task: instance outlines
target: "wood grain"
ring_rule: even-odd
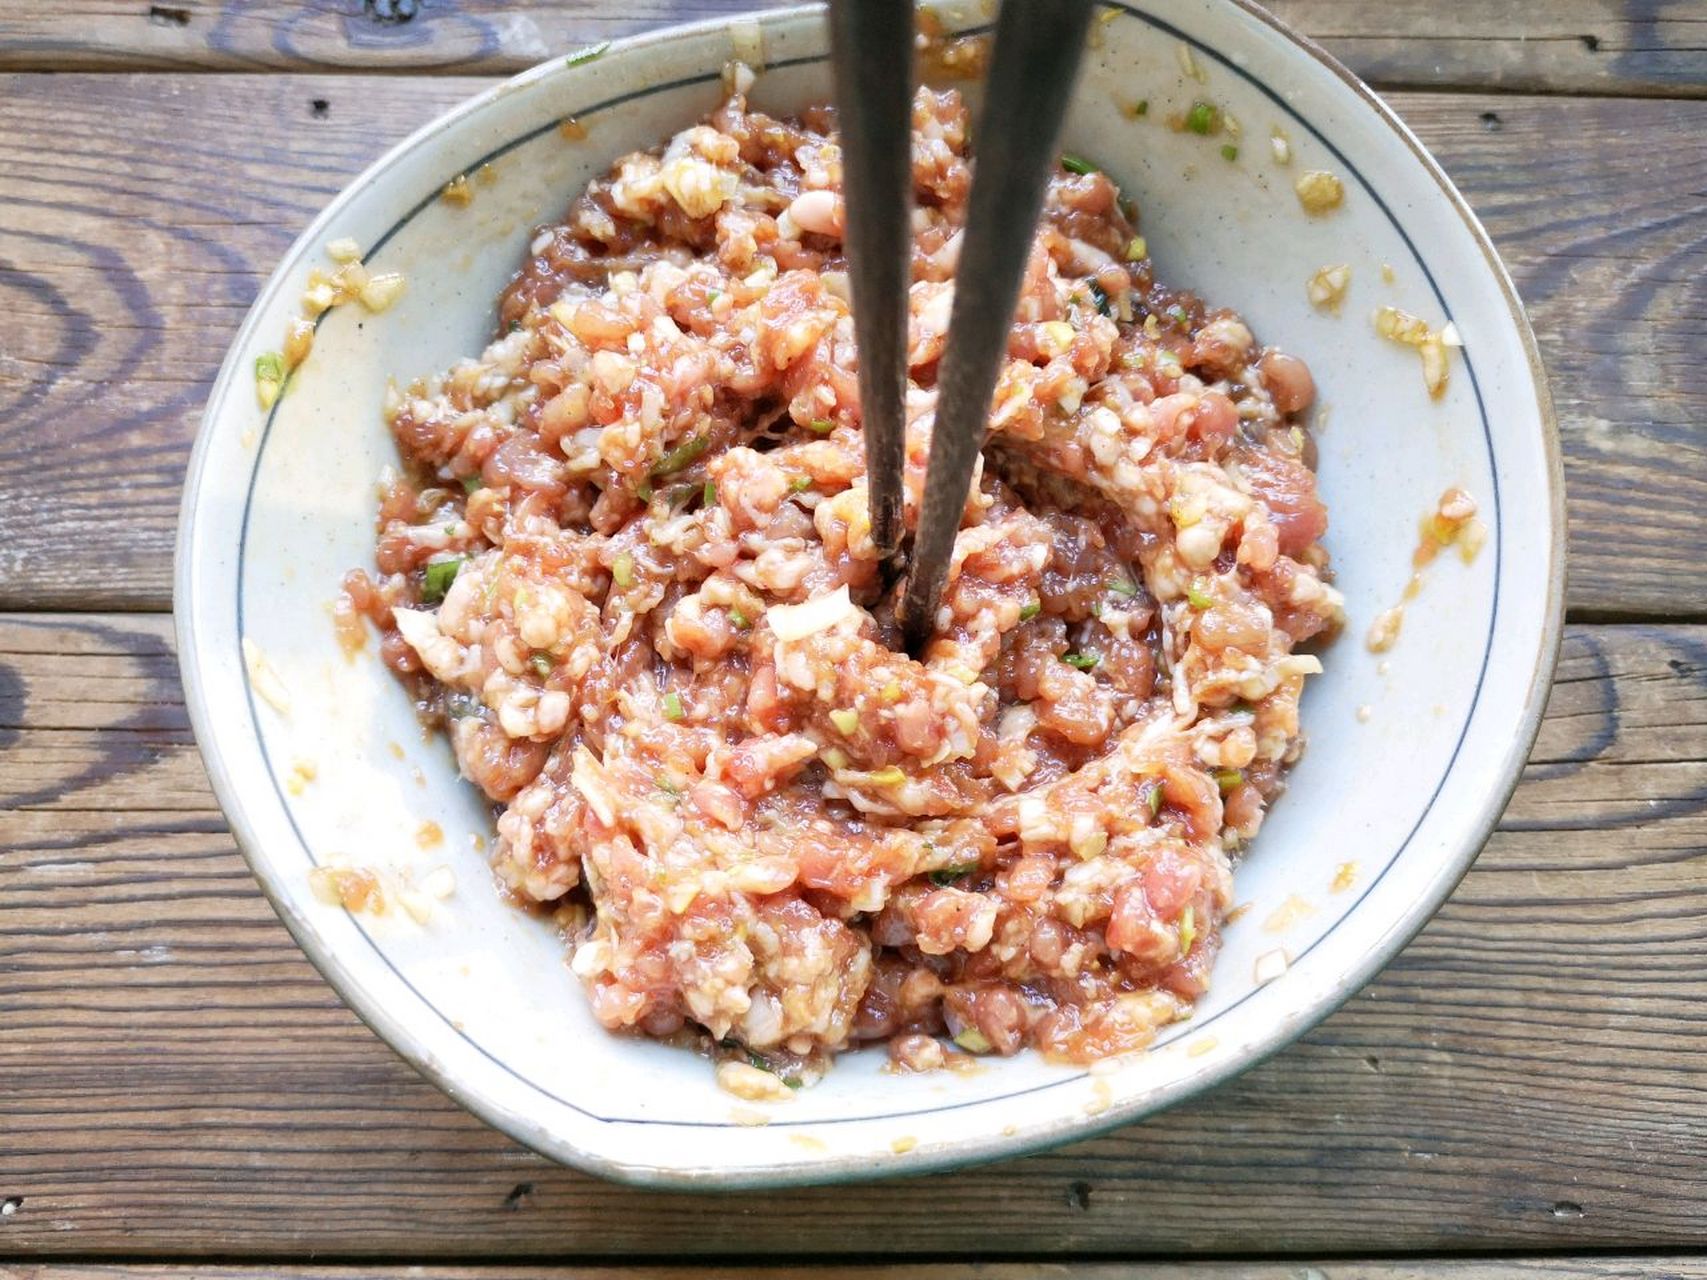
[[[55,4],[13,5],[0,14],[0,69],[122,69],[437,72],[506,74],[589,43],[668,22],[723,17],[776,4],[780,0],[638,0],[618,13],[577,0],[536,0],[523,8],[500,0],[317,0],[288,4],[260,4],[250,0],[62,0]],[[1385,87],[1458,87],[1556,93],[1707,95],[1707,20],[1690,0],[1632,4],[1617,0],[1551,0],[1541,5],[1513,0],[1457,5],[1430,0],[1400,0],[1378,5],[1362,0],[1273,0],[1269,7],[1282,20],[1318,40],[1369,82]]]
[[[799,1266],[487,1266],[473,1273],[466,1267],[380,1265],[350,1266],[188,1266],[168,1264],[0,1265],[0,1280],[175,1280],[178,1276],[198,1280],[440,1280],[626,1280],[794,1280],[807,1275],[813,1280],[1173,1280],[1437,1280],[1628,1280],[1636,1276],[1658,1280],[1700,1280],[1707,1275],[1707,1261],[1682,1255],[1624,1255],[1551,1258],[1429,1259],[1412,1261],[1332,1260],[1313,1262],[1209,1262],[1199,1261],[1083,1263],[1013,1262]]]
[[[992,1168],[869,1186],[707,1197],[622,1190],[553,1166],[488,1130],[412,1073],[348,1013],[302,957],[255,887],[209,796],[187,730],[164,617],[110,615],[0,616],[0,1256],[290,1258],[524,1259],[756,1255],[977,1256],[1347,1253],[1391,1251],[1707,1247],[1707,1056],[1701,1012],[1707,993],[1707,626],[1573,627],[1535,758],[1495,838],[1443,912],[1372,986],[1301,1042],[1217,1093],[1110,1136]]]
[[[164,608],[169,600],[171,548],[182,471],[206,389],[251,298],[296,233],[347,179],[407,130],[486,83],[473,79],[165,75],[0,75],[0,351],[0,608]],[[1707,551],[1707,450],[1700,427],[1707,414],[1707,182],[1707,102],[1399,94],[1394,102],[1456,177],[1491,230],[1527,299],[1550,368],[1566,452],[1571,526],[1570,605],[1584,617],[1703,616],[1698,567]],[[185,133],[185,120],[225,120],[229,127]]]

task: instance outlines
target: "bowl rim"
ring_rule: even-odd
[[[1496,784],[1421,890],[1354,964],[1324,985],[1312,1003],[1253,1043],[1248,1053],[1174,1085],[1118,1102],[1101,1114],[1060,1116],[1021,1136],[986,1135],[891,1164],[853,1155],[725,1170],[714,1167],[677,1168],[631,1163],[581,1149],[532,1118],[462,1090],[455,1073],[423,1045],[407,1023],[384,1005],[277,891],[256,852],[263,844],[224,758],[199,667],[200,643],[190,601],[194,537],[218,406],[225,404],[268,299],[277,291],[285,265],[298,262],[358,191],[444,130],[515,90],[558,71],[564,60],[556,56],[490,86],[423,124],[348,181],[285,251],[240,325],[208,395],[186,471],[175,549],[173,613],[180,671],[192,730],[212,787],[237,843],[263,893],[303,951],[341,999],[383,1043],[446,1095],[500,1132],[548,1159],[626,1185],[697,1190],[736,1190],[851,1182],[945,1170],[997,1159],[1014,1158],[1105,1133],[1170,1108],[1219,1085],[1270,1058],[1318,1025],[1365,985],[1420,931],[1468,871],[1510,801],[1539,730],[1563,635],[1566,546],[1563,472],[1557,418],[1539,348],[1516,289],[1485,228],[1442,168],[1404,122],[1370,87],[1313,40],[1287,27],[1254,0],[1222,0],[1297,48],[1356,95],[1413,155],[1464,225],[1491,274],[1524,351],[1541,427],[1549,522],[1542,627],[1521,716],[1499,764]],[[738,22],[784,23],[821,15],[823,4],[809,3],[664,26],[608,42],[623,51],[717,33]]]

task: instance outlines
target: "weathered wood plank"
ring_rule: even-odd
[[[1707,1275],[1707,1261],[1684,1255],[1625,1255],[1533,1258],[1378,1260],[1266,1263],[1200,1261],[1072,1263],[1053,1262],[795,1266],[500,1266],[470,1272],[467,1268],[373,1264],[361,1266],[196,1266],[132,1263],[0,1266],[0,1280],[168,1280],[193,1276],[197,1280],[439,1280],[467,1280],[474,1273],[482,1280],[748,1280],[791,1280],[808,1275],[813,1280],[1171,1280],[1174,1276],[1187,1280],[1505,1280],[1508,1276],[1547,1280],[1629,1280],[1637,1276],[1659,1280],[1699,1280]]]
[[[282,5],[257,5],[241,0],[64,0],[60,3],[15,4],[0,16],[0,70],[120,69],[441,72],[506,74],[591,42],[670,22],[726,17],[782,0],[643,0],[623,7],[586,5],[583,0],[538,0],[524,8],[494,0],[308,0]],[[1552,0],[1540,5],[1512,1],[1448,6],[1429,0],[1373,4],[1365,0],[1276,0],[1269,6],[1281,19],[1318,40],[1368,81],[1384,87],[1462,87],[1530,92],[1707,95],[1707,42],[1701,12],[1687,0],[1634,5],[1615,0]]]
[[[0,349],[0,608],[161,608],[167,604],[179,482],[205,391],[246,306],[292,237],[347,179],[403,132],[485,83],[451,78],[27,75],[0,78]],[[1571,606],[1603,616],[1701,616],[1698,567],[1707,551],[1707,454],[1700,427],[1707,414],[1707,193],[1707,103],[1404,94],[1394,101],[1459,180],[1498,241],[1528,301],[1552,373],[1566,450],[1571,512]],[[231,122],[186,139],[184,120]]]
[[[1136,1128],[1002,1166],[882,1185],[708,1198],[621,1190],[550,1165],[490,1131],[419,1079],[346,1011],[299,953],[251,881],[200,778],[160,616],[0,617],[0,1201],[0,1252],[10,1255],[285,1257],[300,1253],[421,1259],[862,1254],[871,1257],[1323,1252],[1707,1247],[1707,1194],[1699,1175],[1707,1134],[1703,942],[1707,930],[1707,627],[1573,627],[1535,758],[1494,840],[1443,912],[1380,979],[1306,1039],[1227,1088]]]

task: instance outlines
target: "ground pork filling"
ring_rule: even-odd
[[[1059,171],[1052,180],[934,636],[918,660],[900,648],[894,598],[871,545],[842,229],[839,152],[829,109],[768,118],[738,96],[656,152],[626,156],[538,237],[499,306],[499,335],[481,355],[391,396],[385,409],[404,461],[383,483],[376,574],[350,574],[338,609],[343,627],[379,624],[383,653],[497,811],[496,874],[516,900],[558,908],[594,1013],[607,1028],[687,1036],[797,1083],[846,1047],[884,1040],[898,1066],[923,1070],[965,1053],[1012,1054],[1025,1046],[1079,1062],[1140,1047],[1205,991],[1232,892],[1230,857],[1255,835],[1301,745],[1297,700],[1319,661],[1294,647],[1339,626],[1304,414],[1315,392],[1303,362],[1259,343],[1237,315],[1155,282],[1132,207],[1104,174]],[[916,100],[906,516],[916,522],[970,174],[966,111],[957,93],[922,90]]]

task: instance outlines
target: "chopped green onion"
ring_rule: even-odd
[[[1061,157],[1061,166],[1069,172],[1080,175],[1086,175],[1097,171],[1097,167],[1087,160],[1071,153],[1063,153]]]
[[[1042,608],[1040,601],[1033,600],[1022,606],[1019,615],[1020,622],[1032,620],[1040,615]]]
[[[1100,662],[1100,655],[1093,653],[1074,653],[1062,654],[1062,661],[1082,671],[1089,671],[1095,668]]]
[[[603,55],[611,46],[611,42],[608,40],[585,46],[571,53],[566,59],[566,65],[572,67],[592,62]]]
[[[461,484],[467,494],[471,494],[484,487],[483,477],[479,473],[461,478]]]
[[[803,1087],[804,1081],[800,1076],[779,1076],[783,1084],[790,1090],[797,1090]]]
[[[906,775],[899,767],[891,766],[867,774],[867,780],[869,784],[877,786],[889,786],[898,785],[906,781]]]
[[[709,446],[709,436],[693,436],[680,442],[667,452],[653,468],[651,473],[654,478],[670,475],[680,471],[689,466],[703,454]]]
[[[1220,129],[1220,112],[1213,104],[1199,100],[1192,105],[1184,120],[1184,125],[1187,130],[1200,135],[1206,136]]]
[[[530,659],[530,664],[534,671],[544,678],[548,678],[555,667],[553,661],[549,654],[542,652],[535,652]]]
[[[991,1049],[991,1043],[983,1033],[975,1027],[970,1026],[963,1029],[953,1037],[953,1042],[968,1053],[979,1054],[988,1053]]]
[[[428,563],[425,570],[422,593],[422,602],[435,603],[443,600],[466,560],[462,555]]]
[[[831,419],[819,418],[812,420],[807,424],[810,430],[817,434],[826,435],[833,431],[835,424]]]
[[[1146,803],[1152,818],[1159,814],[1163,799],[1163,790],[1160,783],[1152,781],[1147,788]]]
[[[1245,782],[1245,776],[1242,770],[1234,769],[1227,769],[1216,772],[1214,776],[1218,786],[1223,794],[1227,794]]]
[[[1097,283],[1091,280],[1088,284],[1088,289],[1097,311],[1104,316],[1112,315],[1113,308],[1108,293]]]
[[[833,770],[838,772],[844,770],[849,762],[846,754],[840,747],[829,747],[822,752],[822,757],[825,763]]]
[[[636,497],[644,503],[650,503],[653,496],[652,486],[648,482],[643,482],[635,488]]]
[[[1202,579],[1196,579],[1188,586],[1187,598],[1190,605],[1194,608],[1202,610],[1213,606],[1214,600],[1207,592]]]
[[[1117,206],[1123,217],[1129,222],[1136,223],[1138,215],[1137,203],[1129,197],[1121,194],[1117,199]]]
[[[1149,113],[1150,104],[1148,99],[1144,99],[1137,102],[1134,108],[1134,115],[1141,117],[1145,116]]]
[[[1190,314],[1182,305],[1174,304],[1167,309],[1166,314],[1169,320],[1177,327],[1183,330],[1190,327]]]
[[[1236,145],[1230,144],[1226,144],[1221,147],[1220,152],[1222,156],[1226,161],[1231,162],[1236,161],[1238,154],[1238,149]]]
[[[859,724],[859,717],[856,710],[849,708],[847,709],[834,709],[829,712],[829,718],[839,732],[846,736],[851,736],[856,730]]]
[[[611,569],[614,584],[619,588],[625,589],[632,585],[633,580],[634,558],[630,552],[622,552],[617,555],[613,561]]]
[[[721,295],[721,289],[713,288],[707,292],[706,299],[708,304],[716,301]]]
[[[453,720],[475,716],[478,716],[483,706],[483,702],[478,696],[464,692],[452,692],[446,699],[445,708],[447,716]]]
[[[654,779],[657,789],[674,798],[679,798],[682,794],[682,788],[666,775],[659,775]]]
[[[792,478],[789,484],[789,493],[794,494],[803,492],[811,487],[812,483],[812,479],[802,476]]]
[[[892,704],[899,701],[902,696],[903,690],[898,680],[890,679],[879,692],[880,700],[886,704]]]
[[[1194,907],[1188,903],[1182,910],[1179,919],[1179,941],[1182,954],[1189,952],[1196,938],[1195,917]]]
[[[1111,579],[1106,584],[1107,589],[1112,592],[1130,598],[1136,598],[1140,593],[1140,589],[1137,584],[1128,580],[1120,579]]]
[[[750,628],[751,622],[747,615],[737,607],[732,607],[729,611],[729,618],[732,625],[738,630],[745,630]]]
[[[1128,243],[1125,253],[1126,260],[1130,262],[1140,261],[1147,256],[1147,242],[1144,236],[1134,236]]]
[[[257,399],[263,409],[270,409],[279,395],[286,372],[282,354],[275,352],[267,352],[255,357],[255,372]]]
[[[718,505],[718,492],[715,482],[708,479],[704,484],[702,494],[702,503],[704,507],[709,509]]]
[[[962,879],[979,868],[976,862],[968,865],[947,867],[928,873],[931,881],[939,886],[948,886]]]

